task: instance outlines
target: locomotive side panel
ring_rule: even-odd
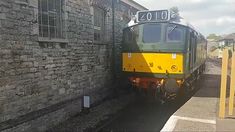
[[[199,69],[203,64],[204,66],[207,56],[207,43],[204,37],[201,35],[197,33],[191,29],[190,28],[191,32],[190,30],[188,34],[189,35],[188,40],[189,40],[188,42],[187,59],[186,61],[187,65],[188,66],[186,66],[189,72],[188,73],[190,74],[194,72]]]

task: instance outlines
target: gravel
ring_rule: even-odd
[[[135,100],[135,98],[134,94],[126,93],[125,94],[121,94],[121,95],[109,100],[107,100],[101,104],[88,110],[78,114],[78,115],[60,124],[49,130],[47,131],[50,132],[80,132],[96,131],[97,127],[101,126],[104,122],[107,122],[107,120],[110,120],[115,117],[116,113],[117,113],[124,108],[133,101]]]

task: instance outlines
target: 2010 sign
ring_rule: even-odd
[[[158,10],[154,11],[141,11],[137,12],[137,22],[155,22],[168,21],[170,19],[169,15],[169,11],[167,10]]]

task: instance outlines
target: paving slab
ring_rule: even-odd
[[[175,129],[174,127],[174,131],[181,131],[183,130],[188,132],[193,131],[205,131],[209,130],[210,131],[215,131],[216,128],[214,124],[207,123],[197,122],[185,120],[179,120],[176,124]]]
[[[226,104],[225,117],[226,118],[222,119],[217,116],[216,125],[216,131],[223,131],[230,132],[228,131],[234,132],[235,130],[235,108],[233,111],[233,115],[228,115],[228,104],[229,98],[226,99]],[[219,109],[219,105],[218,108],[216,109]]]
[[[216,128],[217,131],[233,131],[234,132],[235,130],[235,119],[217,119]]]
[[[196,82],[195,87],[196,89],[200,89],[193,95],[194,96],[190,99],[180,108],[170,117],[161,131],[213,131],[217,131],[216,120],[217,122],[217,113],[219,97],[220,77],[220,72],[221,72],[220,68],[217,64],[217,63],[209,61],[208,63],[207,61],[207,69],[204,75],[202,75],[200,79]]]
[[[195,131],[216,131],[216,119],[217,115],[218,95],[218,91],[219,81],[220,77],[216,75],[209,75],[207,74],[202,76],[198,83],[200,85],[196,85],[196,87],[201,87],[197,93],[189,100],[179,109],[171,116],[163,128],[162,131],[190,131],[188,130]],[[207,83],[207,79],[209,82],[212,80],[214,81],[210,83]]]

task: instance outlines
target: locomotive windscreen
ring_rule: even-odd
[[[124,36],[124,41],[123,50],[130,51],[148,51],[169,52],[182,52],[187,47],[185,46],[186,40],[186,27],[177,24],[161,23],[144,23],[146,24],[141,24],[126,28],[124,31],[123,38]]]
[[[143,43],[153,43],[160,42],[161,40],[161,28],[162,28],[161,24],[146,24],[145,26],[144,24],[143,31]]]

